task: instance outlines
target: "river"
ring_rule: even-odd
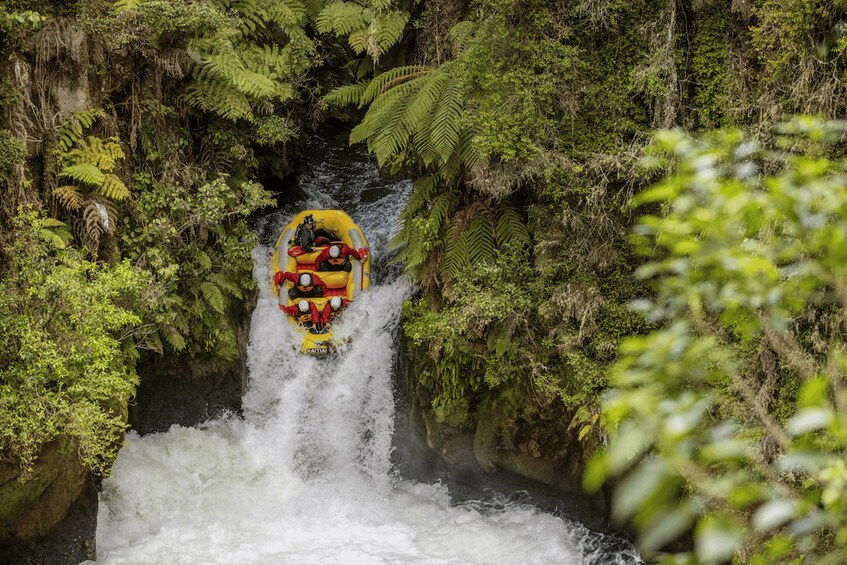
[[[255,225],[261,242],[254,252],[254,276],[261,292],[252,318],[248,360],[250,382],[241,417],[227,414],[195,427],[173,426],[168,432],[141,436],[131,432],[100,495],[97,536],[97,564],[483,565],[641,564],[631,544],[602,530],[599,519],[577,498],[539,510],[538,498],[516,480],[483,488],[484,478],[456,480],[434,462],[418,465],[413,459],[427,460],[405,418],[396,375],[400,307],[411,287],[398,278],[398,269],[388,263],[386,246],[411,187],[408,181],[381,178],[373,160],[360,148],[348,148],[342,135],[311,141],[306,171],[296,181],[303,196],[285,202]],[[299,341],[269,289],[271,253],[280,229],[298,209],[307,208],[345,208],[368,236],[375,256],[373,286],[347,309],[335,334],[349,341],[331,361],[304,357],[295,350]]]

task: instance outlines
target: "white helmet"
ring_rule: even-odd
[[[312,283],[312,276],[307,273],[303,273],[305,274],[301,274],[299,278],[299,282],[301,286],[310,286]]]
[[[341,251],[340,247],[336,245],[332,245],[329,249],[329,253],[330,257],[334,258],[338,258],[340,256],[341,252]]]
[[[300,312],[305,313],[309,311],[310,310],[309,303],[308,301],[304,300],[300,300],[298,304],[298,308]]]
[[[341,298],[337,296],[333,296],[330,300],[330,305],[333,310],[337,310],[341,307],[342,303],[342,302]]]

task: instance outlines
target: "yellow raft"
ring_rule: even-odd
[[[302,253],[302,248],[296,247],[293,240],[297,228],[310,214],[316,222],[315,233],[318,238],[324,237],[333,242],[341,242],[356,250],[369,247],[365,236],[361,229],[343,210],[330,210],[305,210],[296,215],[283,229],[278,239],[273,258],[273,273],[284,271],[297,274],[314,271],[329,288],[321,298],[304,298],[316,305],[319,313],[331,297],[338,296],[351,301],[370,285],[370,253],[361,261],[350,258],[351,271],[316,271],[315,260],[320,251],[327,246],[314,246],[315,251],[311,253]],[[302,327],[294,316],[288,316],[291,322],[297,324],[303,336],[301,352],[312,355],[320,356],[329,354],[335,351],[336,346],[329,324],[320,330]],[[279,288],[279,302],[281,306],[292,306],[296,302],[288,297],[288,290],[293,287],[292,283],[286,282]]]

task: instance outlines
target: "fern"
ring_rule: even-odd
[[[96,166],[89,163],[77,163],[63,168],[58,176],[69,178],[80,183],[96,187],[101,185],[105,180],[105,174]]]
[[[199,248],[194,250],[194,255],[196,260],[198,264],[202,270],[207,271],[212,268],[212,260],[208,254]]]
[[[486,211],[479,210],[475,213],[467,229],[463,232],[462,237],[463,242],[467,247],[467,254],[470,259],[470,264],[476,265],[485,264],[493,264],[496,260],[497,252],[497,248],[495,244],[495,235],[490,216]]]
[[[98,190],[102,195],[111,200],[116,201],[120,201],[128,199],[131,195],[129,190],[120,178],[113,174],[109,173],[105,175],[104,181],[100,186]]]
[[[60,125],[58,133],[58,141],[60,150],[64,152],[70,151],[72,147],[82,140],[84,132],[92,127],[93,123],[104,114],[101,109],[94,109],[79,111],[72,114],[70,118]]]
[[[425,206],[427,202],[435,196],[439,187],[439,179],[437,175],[427,175],[423,177],[415,180],[413,186],[413,190],[405,206],[403,213],[403,218],[411,218]]]
[[[53,191],[53,194],[58,200],[61,205],[68,210],[75,211],[81,208],[84,202],[84,196],[77,190],[76,186],[66,185],[58,188]]]
[[[165,324],[163,327],[165,339],[176,352],[183,351],[186,347],[186,342],[184,336],[173,326]]]
[[[239,300],[243,299],[243,293],[241,287],[221,273],[217,273],[209,277],[209,280],[216,284],[222,291],[226,291],[229,295]]]
[[[231,121],[242,119],[253,122],[254,116],[249,100],[243,93],[239,92],[226,83],[219,81],[198,81],[188,86],[186,90],[185,99],[188,104],[198,109],[211,112]]]
[[[372,103],[376,98],[392,88],[406,82],[434,72],[433,68],[420,65],[414,65],[394,68],[379,75],[374,77],[363,94],[360,106]]]
[[[320,33],[334,33],[340,36],[346,36],[355,31],[364,27],[370,23],[364,8],[351,2],[334,2],[327,5],[318,15],[315,22],[317,29]]]
[[[446,161],[453,152],[458,144],[461,135],[459,121],[463,112],[463,95],[461,85],[455,79],[448,84],[433,116],[430,138],[442,160]]]
[[[205,281],[200,284],[200,288],[203,296],[206,301],[217,313],[222,314],[225,312],[226,301],[220,289],[213,283],[209,281]]]
[[[323,97],[323,101],[330,104],[347,105],[355,104],[360,105],[365,91],[368,85],[367,81],[361,81],[354,84],[342,86],[334,89]]]
[[[496,230],[496,237],[498,246],[502,248],[509,245],[527,246],[531,243],[530,236],[525,223],[515,208],[507,204],[502,204],[497,207],[496,213],[497,217]]]

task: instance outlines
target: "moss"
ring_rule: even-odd
[[[0,537],[14,536],[21,538],[31,538],[47,534],[63,517],[82,491],[87,474],[78,457],[78,444],[66,438],[62,438],[46,445],[41,453],[30,478],[22,480],[18,466],[7,464],[0,465]]]
[[[729,109],[731,97],[729,91],[730,82],[727,74],[728,64],[728,40],[731,0],[720,0],[709,3],[695,11],[689,41],[692,91],[691,102],[695,116],[695,127],[713,128],[728,124],[728,118],[733,114]]]

